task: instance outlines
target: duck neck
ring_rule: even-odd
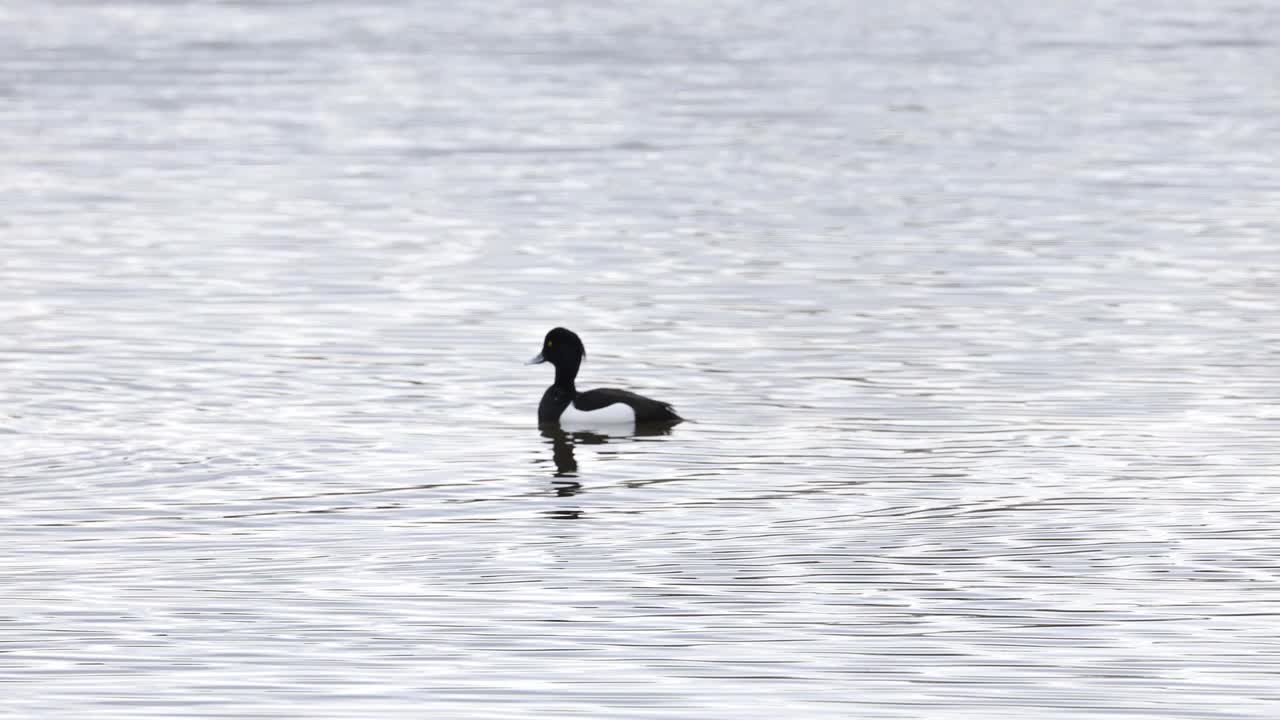
[[[556,370],[554,386],[572,393],[576,392],[575,383],[575,379],[579,369],[581,360],[578,360],[556,365]]]

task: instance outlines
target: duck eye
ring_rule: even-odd
[[[551,346],[552,348],[552,341],[548,340],[546,343],[546,347],[550,348]]]

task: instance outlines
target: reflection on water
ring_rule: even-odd
[[[578,474],[578,464],[574,446],[599,446],[612,442],[615,446],[629,442],[636,438],[649,438],[670,435],[677,423],[649,423],[620,428],[613,434],[585,431],[566,431],[554,424],[545,424],[540,428],[542,436],[551,440],[553,462],[555,467],[553,486],[558,497],[570,497],[582,491],[582,484],[576,481]],[[638,452],[658,452],[653,448],[641,446],[633,449]],[[580,511],[557,511],[574,513],[573,518],[581,517]],[[565,516],[555,515],[560,518]]]
[[[1268,2],[968,3],[740,3],[337,3],[59,3],[16,0],[0,5],[0,434],[1,716],[18,718],[271,717],[1272,719],[1280,716],[1280,452],[1280,267],[1275,40],[1280,19]],[[603,435],[534,429],[545,380],[512,365],[557,324],[590,334],[583,386],[629,388],[667,400],[697,419],[670,432]]]
[[[589,444],[594,443],[599,444],[607,441],[606,437],[584,432],[570,434],[556,427],[542,429],[542,435],[552,440],[553,460],[556,470],[555,477],[559,478],[577,476],[578,467],[573,446],[577,443]]]

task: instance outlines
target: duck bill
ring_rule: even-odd
[[[546,361],[542,353],[540,353],[529,360],[524,364],[527,365],[540,364]]]

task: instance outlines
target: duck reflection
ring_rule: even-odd
[[[626,434],[610,435],[596,432],[580,431],[569,432],[562,429],[557,425],[542,425],[540,430],[543,437],[547,438],[551,441],[553,462],[555,467],[553,486],[558,496],[569,497],[578,494],[583,487],[576,479],[578,475],[578,465],[574,448],[579,445],[601,445],[613,442],[625,442],[636,437],[666,435],[671,435],[673,424],[645,425],[629,428]]]

